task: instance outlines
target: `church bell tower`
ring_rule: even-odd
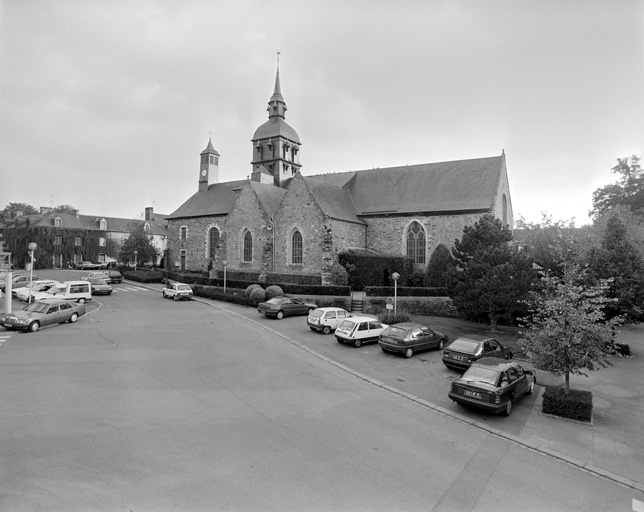
[[[210,182],[215,183],[219,183],[219,168],[218,161],[220,155],[214,148],[210,137],[207,147],[201,153],[199,176],[199,192],[207,191]]]

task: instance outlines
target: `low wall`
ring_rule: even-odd
[[[397,297],[396,302],[396,309],[407,311],[412,315],[435,316],[454,318],[458,318],[459,315],[452,301],[449,297]],[[378,297],[364,296],[364,313],[375,314],[385,308],[387,297]]]

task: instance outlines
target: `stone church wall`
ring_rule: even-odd
[[[215,217],[196,217],[198,218],[180,219],[172,219],[168,221],[168,237],[169,259],[167,266],[171,268],[180,264],[180,257],[181,250],[186,250],[186,270],[191,271],[206,271],[209,264],[209,260],[206,253],[208,230],[214,224],[221,226],[222,219]],[[186,240],[181,240],[181,227],[186,225],[187,231],[186,235]]]
[[[367,218],[369,223],[367,239],[367,247],[378,252],[398,255],[405,254],[406,249],[405,238],[406,230],[411,222],[417,221],[424,227],[427,238],[427,245],[426,263],[428,263],[432,253],[439,244],[444,244],[448,247],[453,247],[454,240],[462,237],[464,227],[473,224],[480,218],[482,214],[466,214],[460,215],[423,216]]]

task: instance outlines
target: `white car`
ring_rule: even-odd
[[[320,331],[325,335],[337,329],[338,326],[347,318],[351,318],[352,314],[343,309],[335,307],[322,307],[311,311],[307,318],[307,325],[314,331]]]
[[[190,285],[181,283],[168,283],[162,291],[163,298],[173,298],[175,301],[183,299],[190,300],[193,298],[193,291]]]
[[[59,281],[53,280],[38,280],[27,286],[18,288],[12,290],[12,295],[19,300],[27,302],[31,294],[32,298],[36,292],[44,292],[48,290],[61,284]]]
[[[377,342],[381,332],[389,325],[381,324],[378,320],[371,317],[361,316],[356,316],[344,320],[338,327],[335,332],[335,337],[339,343],[348,343],[353,344],[356,348],[360,347],[363,343]]]

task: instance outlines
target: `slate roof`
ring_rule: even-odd
[[[323,212],[332,218],[349,222],[363,224],[367,224],[356,215],[356,209],[352,198],[348,191],[335,185],[309,177],[305,177],[304,179],[311,193],[315,198]]]
[[[357,215],[362,216],[384,214],[441,213],[489,210],[492,206],[503,167],[504,155],[493,157],[357,171],[335,174],[326,174],[311,176],[309,178],[344,187],[348,190],[355,205]]]
[[[253,136],[252,141],[274,137],[283,137],[293,142],[300,143],[299,137],[295,130],[283,119],[278,117],[275,117],[270,119],[260,126],[255,132]]]
[[[250,186],[253,188],[266,212],[271,216],[273,216],[277,210],[286,191],[286,190],[271,184],[263,184],[253,181],[249,181]]]
[[[237,191],[240,190],[246,180],[239,180],[229,182],[210,184],[207,190],[197,192],[166,218],[171,219],[197,217],[201,216],[226,215],[230,211],[237,196]]]

